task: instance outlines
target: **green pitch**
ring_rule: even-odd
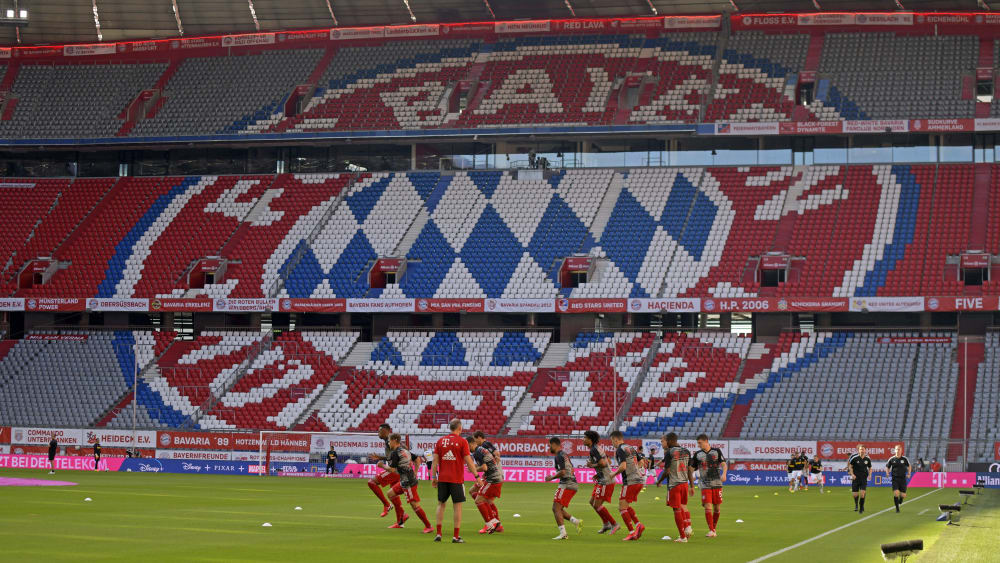
[[[791,494],[784,488],[727,487],[717,538],[705,538],[705,516],[695,497],[690,505],[695,537],[686,545],[661,540],[662,535],[676,536],[672,515],[663,504],[665,489],[647,487],[635,509],[648,530],[640,541],[626,544],[617,536],[598,536],[599,520],[586,502],[592,486],[584,484],[568,510],[585,521],[582,534],[570,527],[570,541],[552,542],[556,530],[550,510],[553,485],[506,484],[499,505],[506,532],[490,537],[475,533],[484,523],[471,502],[466,504],[462,529],[467,545],[449,544],[451,511],[445,512],[445,543],[434,544],[413,515],[404,530],[388,530],[392,518],[379,518],[380,504],[361,480],[121,473],[62,472],[52,477],[43,471],[2,470],[0,476],[63,480],[80,483],[69,487],[0,487],[0,544],[5,561],[106,560],[130,558],[159,561],[371,561],[403,556],[407,560],[466,561],[486,556],[497,561],[546,560],[650,560],[659,556],[704,557],[716,561],[748,561],[764,556],[858,520],[848,489],[831,487],[826,495],[817,489]],[[957,490],[912,489],[901,514],[894,513],[889,491],[877,488],[869,495],[865,521],[774,556],[767,561],[825,562],[880,561],[879,543],[920,538],[933,556],[936,543],[986,549],[995,537],[998,509],[995,497],[989,493],[975,498],[983,526],[950,527],[934,521],[938,504],[958,502]],[[434,489],[424,481],[419,485],[424,507],[434,523]],[[964,522],[975,523],[976,510],[966,511]]]

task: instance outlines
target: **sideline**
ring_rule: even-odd
[[[757,563],[771,558],[789,551],[819,539],[865,521],[879,515],[895,509],[893,506],[880,511],[830,530],[815,536],[752,560],[748,563]],[[927,496],[943,490],[942,488],[938,488],[912,499],[907,500],[907,504],[911,503]]]

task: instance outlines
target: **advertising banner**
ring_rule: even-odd
[[[628,311],[634,313],[696,313],[700,311],[702,301],[698,298],[632,298],[628,300]]]
[[[99,440],[102,446],[127,448],[133,446],[133,432],[129,430],[97,429],[88,429],[83,431],[83,440],[85,444],[92,444]],[[135,445],[140,448],[155,448],[157,431],[135,431]]]
[[[416,312],[421,313],[446,312],[483,312],[485,308],[484,300],[480,299],[451,299],[421,298],[416,300],[415,305]]]
[[[228,451],[188,450],[165,450],[157,449],[155,455],[156,459],[181,460],[223,461],[231,461],[233,456],[232,452]],[[259,456],[258,451],[248,455],[253,455],[253,460],[256,461]]]
[[[750,461],[748,462],[737,462],[729,463],[728,466],[729,470],[742,471],[778,471],[785,472],[787,468],[786,461]]]
[[[0,311],[23,311],[25,308],[25,298],[0,298]]]
[[[792,454],[804,451],[810,458],[816,453],[817,443],[813,441],[774,441],[752,440],[729,440],[729,454],[731,458],[750,460],[788,460]]]
[[[919,472],[913,474],[908,484],[911,487],[961,488],[967,487],[971,487],[976,484],[977,478],[977,474],[972,472]],[[885,481],[884,472],[882,476]]]
[[[92,311],[117,311],[140,312],[145,312],[149,311],[149,300],[142,298],[88,298],[86,301],[86,308]]]
[[[850,311],[855,312],[919,312],[924,310],[924,297],[855,297],[850,299]]]
[[[622,313],[626,311],[626,298],[604,298],[580,299],[563,299],[555,299],[555,307],[557,312],[562,313],[593,313],[597,312],[618,313]]]
[[[79,429],[51,429],[24,427],[15,427],[11,429],[11,443],[16,444],[39,445],[47,445],[53,437],[57,440],[59,446],[77,446],[85,444],[83,440],[83,432]]]
[[[210,298],[155,298],[149,300],[149,310],[153,312],[209,312],[213,311],[213,300]]]
[[[0,444],[11,444],[11,427],[0,427]]]
[[[277,299],[263,298],[216,298],[213,303],[213,311],[218,312],[255,312],[272,311],[277,309]]]
[[[522,299],[496,298],[496,299],[485,299],[485,312],[492,313],[518,313],[541,312],[555,312],[555,302],[551,299]]]
[[[819,441],[817,444],[818,452],[821,459],[831,459],[844,461],[857,451],[857,445],[860,443],[866,446],[868,456],[873,460],[885,461],[894,456],[893,448],[897,445],[903,445],[905,454],[905,444],[902,442],[896,442],[866,441],[862,440],[860,441]]]
[[[346,299],[340,298],[320,298],[316,299],[300,298],[283,298],[279,300],[279,307],[281,312],[303,312],[326,313],[341,313],[347,311],[347,303]]]
[[[1000,488],[1000,476],[986,472],[977,473],[977,484],[982,485],[987,488]]]
[[[413,312],[415,299],[410,298],[399,298],[395,299],[347,299],[346,308],[347,312],[367,312],[378,313],[401,312]]]
[[[34,455],[0,454],[0,468],[35,469],[50,469],[50,463],[46,455]],[[80,470],[93,471],[96,466],[92,456],[57,456],[54,461],[55,470]],[[101,458],[98,470],[119,471],[125,458],[105,456]]]
[[[248,462],[191,460],[126,458],[120,465],[119,471],[128,472],[171,473],[240,475],[258,475],[262,472],[261,465],[255,462]]]
[[[85,310],[85,298],[27,298],[25,301],[25,310],[29,312],[52,312],[75,311],[81,311]]]

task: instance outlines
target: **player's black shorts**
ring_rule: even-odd
[[[862,490],[867,490],[867,476],[863,478],[855,478],[852,482],[851,489],[852,487],[852,492],[858,492]]]
[[[449,483],[439,482],[437,486],[438,496],[438,500],[440,503],[444,503],[451,499],[453,503],[461,503],[466,501],[464,486],[462,483]]]
[[[904,493],[907,491],[907,477],[897,477],[893,476],[891,482],[892,480],[892,490],[897,491],[897,490]]]
[[[53,462],[55,458],[55,455],[49,455],[48,458],[50,462]]]

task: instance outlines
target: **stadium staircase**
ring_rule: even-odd
[[[572,344],[551,342],[537,363],[538,370],[536,370],[525,392],[507,420],[504,431],[509,434],[515,434],[531,413],[536,402],[536,398],[532,392],[538,393],[544,388],[549,375],[539,376],[541,370],[554,368],[564,365],[568,362],[569,355]]]
[[[341,189],[333,203],[329,205],[321,218],[307,236],[304,244],[300,244],[281,271],[268,293],[268,297],[277,297],[284,288],[288,275],[294,271],[301,261],[307,249],[311,248],[317,236],[322,233],[325,227],[351,190],[352,185],[360,179],[354,175],[350,182]]]
[[[355,367],[363,365],[371,361],[372,353],[377,343],[358,341],[343,360],[342,365],[346,366]]]
[[[977,68],[988,68],[992,69],[994,66],[994,38],[990,37],[979,37],[979,47]],[[990,118],[992,105],[990,102],[980,102],[977,100],[975,106],[975,118]]]
[[[946,460],[950,462],[957,461],[963,454],[963,442],[966,438],[966,429],[971,427],[971,422],[973,413],[974,397],[979,369],[985,356],[985,345],[982,339],[972,340],[968,337],[963,337],[957,346],[957,361],[960,367],[958,383],[954,397],[954,404]]]
[[[643,359],[641,369],[628,394],[627,398],[619,410],[615,417],[615,428],[621,428],[626,415],[629,411],[638,393],[649,374],[650,368],[660,349],[663,339],[661,334],[657,333],[646,355]]]
[[[972,211],[972,215],[969,227],[968,250],[985,250],[987,225],[990,212],[989,200],[992,181],[992,164],[980,163],[975,165],[975,176]]]

